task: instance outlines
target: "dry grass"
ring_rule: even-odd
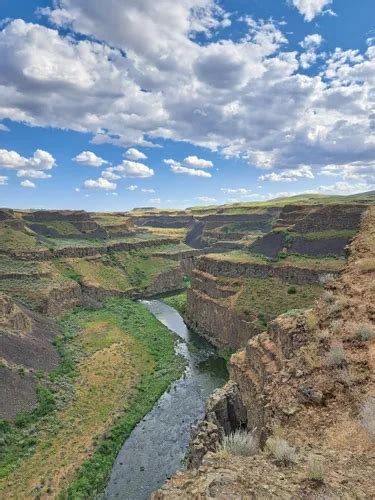
[[[307,478],[312,481],[321,482],[323,482],[324,478],[324,468],[322,460],[319,457],[315,456],[311,456],[308,462]]]
[[[273,436],[267,439],[266,446],[267,450],[273,455],[277,463],[285,466],[293,464],[297,461],[297,457],[295,448],[289,445],[289,443],[284,439],[278,436]]]
[[[224,454],[240,456],[249,456],[253,455],[257,452],[258,448],[258,441],[254,434],[245,430],[237,430],[230,434],[223,437],[223,440],[218,450],[220,452]]]
[[[375,271],[375,257],[367,257],[369,258],[364,258],[357,262],[358,269],[362,272],[366,273]]]
[[[328,367],[333,368],[342,367],[344,364],[346,360],[345,351],[343,346],[341,343],[337,343],[332,345],[328,353],[326,358],[327,364]]]

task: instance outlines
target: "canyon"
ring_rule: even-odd
[[[375,463],[372,439],[360,422],[361,407],[375,396],[373,384],[373,337],[362,341],[354,332],[361,324],[373,332],[374,311],[374,193],[345,197],[305,197],[267,202],[167,211],[148,208],[116,213],[89,213],[81,211],[35,211],[0,209],[0,415],[5,453],[24,464],[26,483],[45,499],[66,492],[91,496],[103,491],[111,465],[127,436],[169,386],[184,370],[182,361],[174,351],[176,340],[167,329],[160,331],[161,351],[152,347],[153,330],[160,329],[155,318],[135,301],[162,296],[170,304],[179,297],[186,326],[214,346],[218,354],[228,360],[229,382],[208,398],[205,415],[194,427],[187,456],[187,469],[177,473],[152,495],[155,500],[166,498],[310,498],[315,493],[348,499],[358,492],[359,498],[370,498],[368,491],[375,493],[371,469]],[[118,406],[112,406],[104,420],[93,429],[87,428],[85,442],[76,462],[64,466],[64,478],[50,465],[51,482],[35,477],[37,459],[50,460],[38,447],[38,438],[51,426],[48,413],[38,416],[41,399],[66,421],[74,391],[85,400],[86,388],[78,382],[84,379],[88,387],[100,373],[106,362],[119,363],[118,368],[128,382],[128,394],[118,393],[118,386],[112,386]],[[258,441],[258,452],[249,458],[218,453],[223,437],[244,428]],[[299,456],[292,467],[281,467],[270,457],[266,442],[278,432],[289,440]],[[144,377],[153,378],[151,397],[142,401],[142,410],[126,428],[121,426],[132,414],[120,409],[126,400],[132,402]],[[21,487],[11,457],[6,460],[0,492],[8,492],[8,498],[28,498],[29,493]],[[325,479],[318,484],[305,478],[310,456],[319,456],[328,471]],[[29,414],[42,423],[28,454],[10,452],[25,443]],[[73,385],[61,388],[68,380],[58,375],[59,390],[51,381],[62,367],[67,352],[72,353],[70,370],[77,370]],[[339,345],[345,349],[345,361],[338,368],[327,367],[326,359],[332,347]],[[105,465],[96,478],[94,465],[107,441],[114,442]],[[171,368],[164,373],[162,364],[165,355]],[[123,358],[128,344],[131,359]],[[160,384],[153,377],[160,370]],[[141,348],[145,335],[147,348]]]

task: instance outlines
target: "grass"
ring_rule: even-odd
[[[58,341],[58,347],[62,357],[62,365],[49,377],[49,406],[44,416],[32,414],[29,421],[25,417],[22,429],[8,425],[7,437],[1,458],[0,494],[10,498],[45,497],[48,491],[62,498],[91,498],[103,490],[114,460],[124,441],[138,421],[151,409],[154,403],[172,382],[182,374],[185,364],[175,353],[174,349],[176,337],[143,306],[124,299],[109,299],[101,310],[91,311],[79,308],[66,316],[62,322],[63,334]]]
[[[167,297],[164,297],[163,300],[164,302],[172,307],[177,310],[182,317],[185,315],[187,307],[187,298],[186,291],[181,292],[181,293]]]
[[[79,235],[81,234],[79,230],[75,227],[73,223],[67,221],[61,220],[52,220],[47,222],[39,223],[37,224],[40,225],[45,226],[45,227],[54,229],[56,231],[61,235]]]
[[[355,329],[354,333],[356,338],[362,341],[367,341],[374,337],[374,333],[375,335],[374,327],[369,323],[364,323],[356,326]]]
[[[246,264],[262,264],[271,265],[275,267],[281,267],[292,266],[301,268],[305,268],[329,271],[341,271],[345,264],[345,259],[337,257],[321,257],[317,258],[293,254],[285,255],[277,261],[273,261],[267,257],[257,254],[253,254],[249,252],[239,251],[233,251],[229,253],[209,254],[209,258],[215,260]]]
[[[310,457],[308,462],[307,479],[317,482],[323,482],[324,478],[324,468],[322,460],[319,457],[313,456],[311,457]]]
[[[271,436],[266,443],[266,447],[273,456],[278,464],[286,466],[290,465],[296,462],[297,458],[295,448],[289,445],[289,443],[284,439],[278,436]]]
[[[15,229],[4,224],[0,224],[0,249],[4,250],[8,250],[19,251],[29,249],[35,249],[38,245],[36,237],[23,231]]]
[[[169,228],[149,227],[143,226],[143,229],[147,230],[150,233],[155,237],[155,236],[160,237],[166,237],[179,238],[183,239],[185,237],[187,230],[186,228]]]
[[[0,275],[4,273],[18,273],[39,272],[43,272],[43,263],[21,260],[17,260],[5,255],[0,255]]]
[[[293,289],[294,293],[290,293],[290,285],[279,278],[248,278],[242,280],[242,287],[237,295],[224,300],[226,304],[245,315],[251,320],[255,322],[262,328],[266,326],[268,322],[285,312],[292,309],[304,309],[312,305],[315,299],[319,297],[324,290],[319,284],[293,285]]]
[[[298,236],[302,237],[307,240],[319,240],[323,239],[346,238],[352,238],[356,235],[357,231],[355,230],[325,230],[327,231],[311,232],[301,234],[293,233],[292,232],[293,236]]]
[[[258,448],[258,441],[253,434],[245,430],[240,429],[229,434],[224,436],[222,441],[219,447],[218,452],[224,454],[228,454],[238,456],[249,456],[253,455],[257,452]]]

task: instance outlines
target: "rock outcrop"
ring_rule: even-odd
[[[230,362],[230,386],[235,387],[239,399],[246,409],[246,413],[239,423],[246,422],[247,429],[259,438],[260,448],[255,456],[247,457],[218,453],[205,434],[214,434],[208,413],[205,424],[200,423],[201,435],[194,436],[190,453],[197,459],[190,461],[200,468],[178,473],[152,496],[153,500],[184,498],[346,498],[373,498],[375,491],[373,469],[375,465],[373,425],[374,420],[375,372],[374,356],[375,348],[375,290],[373,285],[375,276],[375,209],[370,207],[361,225],[360,231],[351,244],[347,268],[337,280],[329,284],[329,290],[310,310],[290,312],[279,317],[271,323],[266,331],[249,340],[244,349],[233,355]],[[263,446],[270,435],[277,439],[285,439],[292,448],[293,456],[289,466],[282,466],[273,453],[271,445]],[[202,458],[201,449],[213,450]],[[318,473],[314,467],[316,463],[320,464]],[[233,427],[229,426],[223,431],[227,432]],[[369,335],[360,335],[365,330]]]

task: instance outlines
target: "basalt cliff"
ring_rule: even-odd
[[[198,309],[198,316],[194,316],[197,328],[218,344],[240,348],[230,359],[230,382],[213,395],[207,404],[206,418],[195,429],[188,456],[188,469],[178,473],[152,496],[153,500],[170,499],[318,498],[373,498],[375,494],[375,337],[374,332],[375,310],[375,208],[347,207],[346,217],[337,218],[337,207],[319,217],[319,208],[304,207],[305,213],[296,221],[293,208],[286,208],[279,216],[271,237],[282,241],[277,248],[284,254],[280,262],[222,260],[207,256],[198,261],[188,298],[188,321],[192,322],[194,309]],[[287,280],[289,286],[317,285],[322,288],[309,307],[291,309],[273,318],[269,317],[266,328],[256,325],[234,305],[244,275],[249,279],[274,279]],[[327,268],[325,256],[319,266],[287,262],[296,241],[315,241],[319,231],[319,256],[333,234],[321,234],[334,226],[340,233],[335,244],[328,243],[329,255],[347,255],[341,269]],[[257,445],[253,453],[246,456],[225,450],[221,445],[225,435],[243,428],[252,434]],[[254,246],[257,252],[269,248],[263,237]],[[200,306],[202,302],[210,309],[205,317]],[[251,307],[251,296],[256,301],[257,294],[249,296],[247,308]],[[348,240],[349,235],[342,231],[356,231]],[[277,228],[289,228],[280,235]],[[267,292],[271,295],[275,292],[270,285]]]

